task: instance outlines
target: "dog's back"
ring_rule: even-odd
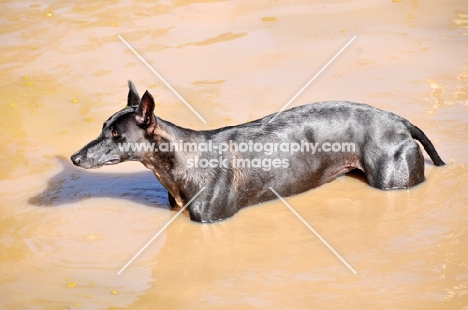
[[[243,207],[276,198],[269,188],[274,188],[281,196],[291,196],[319,186],[353,169],[359,169],[364,172],[371,186],[381,189],[397,189],[408,188],[424,181],[424,160],[418,144],[413,139],[412,124],[400,116],[359,103],[330,101],[297,107],[283,112],[270,124],[273,114],[245,124],[205,132],[205,138],[214,144],[227,143],[250,143],[253,147],[257,143],[278,145],[276,151],[271,154],[266,154],[251,147],[242,151],[238,148],[231,148],[223,153],[223,157],[228,159],[229,167],[225,169],[219,168],[210,169],[208,174],[202,169],[194,171],[192,176],[196,182],[206,184],[217,184],[210,198],[209,204],[212,211],[219,209],[213,206],[222,206],[219,211],[212,214],[216,217],[230,216]],[[254,167],[245,164],[247,159],[251,160],[257,158],[270,162],[277,159],[279,163],[288,163],[274,168],[258,165]],[[219,152],[215,150],[206,153],[204,158],[215,158]],[[292,150],[292,145],[301,146],[299,150]],[[286,143],[287,147],[281,148]]]

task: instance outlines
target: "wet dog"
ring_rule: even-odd
[[[297,107],[244,124],[206,131],[197,131],[177,126],[154,115],[154,100],[148,91],[140,98],[134,85],[130,80],[127,107],[111,116],[103,125],[101,134],[71,157],[72,162],[77,166],[87,169],[129,161],[139,161],[147,168],[153,171],[158,180],[167,189],[171,208],[180,209],[193,199],[188,207],[191,220],[202,222],[212,222],[229,218],[241,208],[277,198],[270,188],[274,189],[281,196],[295,195],[329,182],[353,169],[358,169],[364,172],[370,186],[384,190],[409,188],[424,181],[424,158],[416,139],[420,142],[436,166],[444,165],[432,143],[421,130],[402,117],[364,104],[340,101],[321,102]]]

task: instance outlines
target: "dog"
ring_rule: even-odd
[[[116,164],[127,161],[138,161],[153,172],[161,184],[167,189],[169,204],[174,209],[182,210],[189,201],[188,212],[191,220],[206,223],[224,220],[234,215],[239,209],[277,198],[272,189],[283,197],[295,195],[329,182],[353,169],[358,169],[363,172],[370,186],[381,190],[408,189],[424,181],[424,157],[416,139],[420,142],[435,165],[440,166],[445,165],[430,140],[421,130],[402,117],[364,104],[344,101],[327,101],[292,108],[277,115],[272,114],[260,119],[239,125],[204,131],[197,131],[177,126],[154,115],[154,99],[147,90],[141,98],[130,80],[126,107],[113,115],[104,123],[100,135],[70,157],[73,164],[86,169]],[[139,149],[129,146],[142,145]],[[190,149],[185,147],[184,143],[189,143]]]

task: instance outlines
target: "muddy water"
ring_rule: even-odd
[[[104,5],[87,0],[73,5],[61,0],[49,5],[33,1],[3,3],[0,18],[1,55],[0,96],[1,161],[0,170],[0,309],[235,309],[239,308],[350,309],[468,309],[468,173],[468,5],[466,1],[366,1],[289,2],[158,1],[114,1]],[[442,168],[434,167],[426,155],[426,183],[410,190],[384,192],[370,188],[359,174],[350,175],[286,201],[358,272],[354,276],[282,203],[275,201],[242,210],[234,218],[218,224],[199,225],[180,215],[120,276],[117,272],[175,213],[166,208],[166,192],[149,171],[136,162],[91,171],[75,169],[68,160],[69,155],[97,135],[104,120],[125,104],[127,79],[132,79],[141,92],[149,89],[157,100],[156,112],[160,117],[187,127],[205,129],[238,124],[277,111],[355,34],[357,39],[290,105],[295,106],[321,100],[344,99],[363,102],[403,115],[427,132],[448,165]],[[121,34],[208,122],[204,125],[117,37]]]

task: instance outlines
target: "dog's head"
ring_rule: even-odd
[[[148,141],[156,127],[156,119],[154,115],[154,100],[150,93],[146,91],[141,100],[133,83],[128,81],[129,89],[127,105],[124,109],[111,116],[103,125],[101,134],[94,140],[90,142],[77,152],[71,156],[72,162],[77,166],[84,168],[97,168],[103,165],[111,165],[126,161],[135,160],[139,160],[141,153],[129,147],[132,144],[142,144]]]

